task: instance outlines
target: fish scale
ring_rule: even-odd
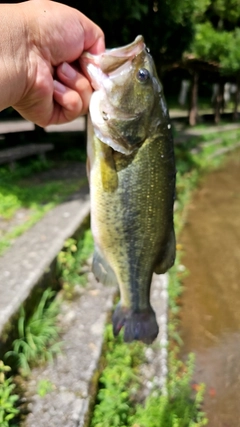
[[[102,82],[97,81],[96,76],[90,75],[91,79],[96,79],[93,87],[100,87],[92,98],[90,106],[91,121],[88,131],[88,160],[91,206],[91,223],[95,244],[95,251],[93,261],[93,272],[102,283],[119,285],[120,290],[120,302],[113,315],[113,329],[116,336],[124,326],[124,341],[140,340],[148,344],[156,338],[158,330],[155,314],[150,303],[150,289],[153,272],[160,274],[172,266],[175,258],[175,239],[173,223],[173,209],[175,186],[175,166],[172,135],[170,129],[168,113],[161,86],[157,76],[153,61],[140,36],[132,44],[134,53],[131,59],[131,67],[119,79],[115,69],[112,77],[115,49],[106,52],[110,57],[111,71],[105,74]],[[131,56],[131,45],[117,49],[118,53],[122,48],[121,63],[122,70],[124,53],[127,52],[126,60],[129,67],[129,56]],[[93,69],[94,55],[91,57],[91,73]],[[102,62],[97,58],[96,67]],[[116,102],[119,90],[119,103]],[[112,79],[110,85],[106,79]],[[104,111],[105,117],[100,118]]]

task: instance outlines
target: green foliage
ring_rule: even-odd
[[[240,37],[240,28],[235,28],[233,32],[231,34],[231,38],[229,37],[228,45],[226,47],[228,50],[227,54],[221,57],[220,59],[220,63],[222,67],[223,71],[223,73],[234,73],[239,72],[240,68],[240,53],[239,49]]]
[[[190,355],[186,363],[181,362],[177,357],[177,350],[172,351],[169,356],[169,371],[165,393],[156,388],[147,399],[144,405],[136,404],[136,400],[137,392],[140,387],[139,376],[139,366],[144,360],[144,345],[140,343],[124,344],[121,336],[114,340],[112,334],[112,326],[108,325],[106,329],[106,366],[100,378],[100,389],[97,398],[97,402],[95,406],[91,423],[91,427],[195,427],[201,427],[206,425],[206,420],[201,410],[204,388],[201,384],[195,394],[191,387],[191,381],[193,373],[194,365],[193,355]]]
[[[169,6],[169,8],[173,17],[176,22],[183,24],[186,16],[194,21],[201,17],[205,12],[211,3],[211,0],[184,0],[186,1],[178,0],[166,0],[166,2]]]
[[[174,61],[181,58],[182,53],[189,46],[194,34],[194,17],[204,12],[210,0],[178,0],[154,1],[150,2],[147,0],[118,0],[113,2],[110,0],[90,0],[81,4],[81,11],[101,26],[105,34],[107,47],[116,47],[133,41],[138,34],[143,34],[147,44],[157,62],[162,65],[164,61]],[[79,9],[79,2],[73,1],[70,3]]]
[[[222,161],[224,157],[219,155],[218,157],[216,154],[225,148],[231,150],[240,143],[239,142],[240,132],[236,130],[236,131],[232,132],[222,133],[219,139],[219,134],[213,135],[210,139],[209,134],[201,145],[201,154],[197,160],[199,165],[203,168],[213,168],[217,167]],[[219,141],[216,145],[214,142],[214,139],[216,136]]]
[[[210,22],[204,22],[196,26],[196,33],[192,49],[196,56],[207,61],[215,61],[220,63],[223,59],[228,53],[229,46],[232,41],[232,34],[229,32],[216,30]]]
[[[3,361],[1,359],[0,362],[0,383],[2,384],[5,380],[6,373],[7,373],[12,369],[9,366],[5,365]]]
[[[81,239],[78,240],[71,238],[66,241],[62,250],[58,255],[57,261],[58,265],[58,274],[59,280],[65,291],[65,296],[71,299],[74,287],[79,284],[83,286],[86,284],[86,276],[82,269],[84,264],[93,252],[93,241],[91,231],[87,229],[84,233]]]
[[[233,73],[237,72],[240,68],[240,54],[239,50],[240,34],[240,28],[235,28],[232,32],[226,31],[222,31],[214,29],[213,25],[209,22],[205,22],[196,26],[196,34],[192,48],[196,56],[207,61],[214,61],[218,63],[221,67],[222,73]]]
[[[123,427],[129,425],[129,417],[132,413],[134,409],[133,404],[134,396],[139,386],[139,380],[137,374],[137,368],[144,358],[143,353],[143,346],[141,343],[125,344],[123,342],[122,335],[113,339],[112,329],[112,325],[108,325],[105,331],[106,353],[106,366],[100,378],[100,388],[91,423],[91,427]]]
[[[167,390],[165,394],[161,394],[155,391],[148,397],[144,406],[145,407],[139,405],[137,408],[136,414],[133,419],[134,422],[133,427],[201,427],[207,425],[207,420],[201,410],[204,390],[204,385],[199,386],[196,396],[192,397],[192,390],[190,384],[193,372],[194,364],[193,357],[191,354],[186,364],[176,360],[174,356],[174,361],[170,360],[171,368],[170,374],[168,380]]]
[[[229,21],[236,24],[239,19],[240,15],[240,1],[238,0],[213,0],[211,5],[212,9],[216,15],[220,17],[222,21],[223,20]]]
[[[30,365],[42,363],[46,361],[52,361],[54,355],[59,353],[61,345],[59,342],[59,329],[57,325],[57,316],[59,312],[60,302],[57,298],[53,299],[55,294],[51,289],[44,290],[44,292],[37,308],[29,318],[26,316],[26,312],[22,306],[18,323],[18,338],[13,341],[13,350],[6,353],[6,357],[13,357],[16,361],[23,375],[28,375],[30,372]]]
[[[12,369],[6,365],[0,359],[0,427],[9,427],[12,419],[20,412],[16,407],[16,403],[19,399],[18,395],[12,393],[15,387],[11,377],[6,379],[6,374]]]
[[[240,31],[239,25],[240,15],[240,4],[239,0],[212,0],[209,6],[208,13],[200,19],[200,23],[196,24],[196,33],[190,50],[199,58],[208,61],[214,61],[220,64],[222,74],[234,74],[240,70],[240,55],[239,51]]]

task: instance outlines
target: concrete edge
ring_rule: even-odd
[[[65,240],[73,236],[82,225],[90,214],[90,205],[89,198],[81,201],[81,209],[72,216],[70,221],[64,221],[64,228],[56,229],[51,244],[47,244],[48,235],[45,241],[41,241],[42,232],[46,224],[46,230],[50,227],[54,226],[56,216],[59,212],[59,206],[53,209],[45,215],[43,219],[29,230],[22,236],[18,238],[15,245],[7,251],[5,255],[0,258],[0,290],[1,294],[0,307],[0,337],[5,327],[14,315],[18,312],[20,307],[28,298],[34,289],[38,284],[63,247]],[[33,243],[29,251],[26,250],[26,246],[27,240]],[[64,207],[68,207],[69,203],[64,203],[60,206],[64,212]],[[39,242],[36,241],[36,235],[39,235]],[[39,247],[34,250],[34,246],[38,243]]]

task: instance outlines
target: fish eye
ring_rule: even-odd
[[[144,83],[145,82],[150,78],[150,74],[148,70],[144,68],[140,69],[139,69],[137,74],[137,78],[139,81]]]

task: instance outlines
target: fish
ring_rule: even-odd
[[[145,44],[143,36],[139,35],[132,43],[122,47],[110,49],[99,55],[83,53],[81,60],[81,68],[91,83],[93,90],[89,108],[90,118],[88,122],[87,165],[90,191],[91,225],[95,248],[93,257],[92,270],[97,280],[106,285],[110,284],[118,286],[120,290],[120,301],[113,314],[112,319],[114,337],[124,328],[123,340],[128,343],[137,340],[149,345],[154,341],[159,332],[156,316],[150,302],[150,290],[153,273],[163,274],[174,264],[176,247],[173,214],[176,172],[172,132],[167,105],[164,97],[162,85],[158,77],[153,59]]]

